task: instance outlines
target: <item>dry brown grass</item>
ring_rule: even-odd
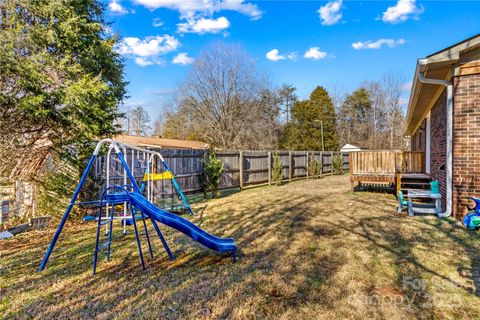
[[[278,187],[266,187],[249,190],[197,205],[206,207],[203,215],[191,218],[203,228],[217,235],[234,237],[242,251],[237,262],[202,247],[176,231],[162,228],[177,259],[170,263],[158,239],[154,239],[155,259],[145,258],[149,269],[141,271],[132,231],[127,237],[122,237],[117,226],[111,262],[100,260],[98,274],[91,276],[91,264],[95,227],[91,224],[71,224],[65,229],[46,271],[37,274],[38,265],[54,231],[31,232],[0,243],[0,318],[38,318],[43,319],[80,318],[208,319],[333,319],[478,318],[480,314],[479,300],[476,293],[480,292],[480,271],[479,236],[468,233],[453,220],[442,221],[434,217],[408,217],[395,215],[395,201],[392,195],[376,193],[350,193],[347,176],[334,176],[319,180],[300,181]]]

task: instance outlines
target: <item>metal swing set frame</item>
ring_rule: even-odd
[[[144,182],[146,186],[146,197],[148,201],[152,201],[154,196],[153,191],[153,177],[151,174],[154,170],[155,161],[159,160],[166,172],[170,172],[169,176],[173,186],[182,200],[187,211],[191,214],[194,214],[187,200],[165,160],[159,152],[152,150],[139,148],[118,142],[111,139],[103,139],[97,143],[96,147],[86,167],[57,229],[38,269],[39,272],[45,269],[50,256],[56,244],[66,222],[74,206],[85,205],[95,205],[99,206],[99,212],[98,217],[91,217],[86,221],[97,221],[97,230],[93,266],[93,274],[95,274],[99,252],[106,248],[107,250],[106,254],[107,262],[110,258],[112,237],[113,220],[118,219],[122,219],[123,233],[126,233],[127,220],[131,219],[133,225],[140,258],[143,270],[145,266],[137,224],[137,218],[142,220],[150,255],[153,259],[153,253],[147,227],[145,220],[147,218],[143,212],[139,216],[134,208],[128,200],[128,189],[132,189],[137,192],[142,193],[130,168],[135,169],[135,160],[139,160],[141,155],[147,161],[146,172]],[[105,144],[109,144],[106,161],[106,188],[102,193],[100,200],[92,201],[77,202],[78,196],[102,148]],[[110,186],[110,160],[112,151],[115,151],[117,158],[123,166],[123,186]],[[154,219],[149,219],[161,241],[171,261],[175,259],[157,223]],[[105,232],[109,239],[103,244],[99,246],[101,228],[105,224]],[[113,192],[126,194],[124,201],[115,200],[108,196]],[[115,205],[123,205],[123,216],[115,216]],[[127,155],[130,150],[131,154],[131,167],[126,163]],[[105,207],[105,216],[102,215]],[[130,179],[130,185],[127,183]]]

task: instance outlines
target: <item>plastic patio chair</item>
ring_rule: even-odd
[[[434,180],[430,182],[431,190],[431,191],[433,194],[437,194],[441,193],[439,191],[439,182],[438,180]]]
[[[402,191],[399,191],[398,194],[398,198],[399,204],[397,208],[397,213],[401,213],[404,210],[408,208],[408,201],[406,200],[405,199]]]

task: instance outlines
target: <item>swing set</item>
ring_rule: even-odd
[[[157,223],[166,225],[183,233],[207,247],[218,252],[229,252],[235,261],[236,244],[232,238],[218,238],[208,233],[188,220],[172,212],[182,210],[193,215],[193,211],[167,163],[159,152],[127,145],[106,138],[98,143],[76,188],[74,193],[40,265],[39,271],[44,270],[64,226],[74,206],[90,206],[98,209],[97,214],[85,216],[84,221],[97,221],[97,228],[93,264],[93,274],[96,273],[98,254],[105,249],[107,262],[110,258],[114,220],[121,220],[123,228],[123,234],[126,234],[128,225],[133,225],[142,268],[146,269],[137,224],[141,220],[148,246],[150,257],[154,257],[146,220],[150,220],[168,255],[171,260],[175,259]],[[95,170],[95,174],[105,175],[106,181],[99,200],[77,202],[78,196],[92,168]],[[100,244],[102,226],[105,226],[105,235],[107,239],[104,243]],[[101,149],[108,144],[108,150],[105,157],[99,156]],[[175,198],[181,199],[181,205],[175,204]],[[167,198],[171,200],[167,205]]]

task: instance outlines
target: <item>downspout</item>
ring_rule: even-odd
[[[446,211],[436,214],[441,218],[450,216],[452,212],[452,205],[453,201],[452,192],[452,184],[453,150],[453,86],[450,81],[437,79],[426,78],[423,72],[418,72],[418,78],[422,83],[438,85],[442,85],[445,86],[447,91],[446,104],[447,113],[446,118],[447,121],[446,126],[447,131],[446,136]],[[424,60],[419,60],[419,65],[426,65],[427,63],[426,59]]]

